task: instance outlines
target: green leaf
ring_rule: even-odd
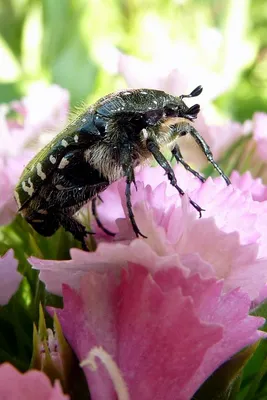
[[[97,69],[95,64],[89,54],[88,44],[80,31],[80,23],[86,4],[81,4],[78,8],[77,3],[65,0],[59,2],[52,0],[43,0],[43,18],[44,30],[43,53],[43,61],[47,69],[51,71],[51,77],[52,81],[69,90],[71,94],[71,101],[73,105],[77,105],[86,99],[95,86],[95,80]],[[66,30],[66,20],[68,25]]]
[[[245,365],[254,353],[259,343],[258,341],[257,343],[253,345],[248,347],[233,357],[216,370],[213,374],[201,387],[195,394],[193,397],[194,400],[205,400],[209,399],[216,400],[230,400],[231,392],[234,386],[235,381],[241,373]]]

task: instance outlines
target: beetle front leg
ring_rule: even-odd
[[[96,203],[96,199],[98,198],[102,201],[103,201],[99,195],[98,194],[96,198],[95,196],[92,200],[91,206],[92,208],[92,213],[99,228],[105,233],[110,236],[115,236],[115,233],[112,232],[105,228],[100,220],[97,212]]]
[[[134,174],[134,172],[132,167],[128,167],[127,171],[126,172],[126,186],[125,190],[126,202],[128,213],[129,218],[131,222],[133,229],[137,237],[140,236],[144,238],[148,238],[146,236],[141,233],[136,223],[134,215],[132,208],[131,195],[131,185],[133,182],[136,188],[136,186]]]
[[[172,186],[174,186],[181,196],[182,196],[186,193],[178,186],[177,181],[174,172],[171,166],[167,160],[161,152],[157,144],[152,141],[148,141],[147,144],[147,149],[151,152],[155,159],[158,163],[165,171]],[[199,216],[201,217],[204,210],[196,203],[189,197],[189,201],[192,206],[199,212]]]
[[[185,162],[181,153],[180,149],[178,145],[174,145],[176,146],[171,150],[172,154],[176,160],[176,161],[181,163],[185,169],[191,173],[196,177],[202,182],[204,183],[206,179],[196,171],[190,167],[190,165]]]
[[[208,160],[219,173],[228,185],[232,184],[231,183],[230,179],[227,177],[219,166],[214,160],[212,153],[208,145],[195,128],[191,125],[188,126],[190,127],[188,130],[190,134],[201,149],[202,151],[205,155]]]
[[[83,250],[88,251],[88,248],[85,241],[85,238],[87,234],[95,234],[92,232],[88,232],[84,226],[79,222],[75,219],[67,214],[63,213],[59,215],[60,223],[65,230],[71,233],[74,237],[76,239],[81,242]]]

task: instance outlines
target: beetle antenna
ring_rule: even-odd
[[[203,87],[200,85],[194,89],[189,95],[181,95],[180,97],[181,99],[186,98],[196,97],[196,96],[200,95],[203,90]]]

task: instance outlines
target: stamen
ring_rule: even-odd
[[[120,370],[115,362],[109,354],[101,347],[93,347],[88,354],[87,358],[80,363],[80,367],[88,366],[94,373],[97,369],[97,365],[94,358],[98,357],[104,365],[112,381],[119,400],[130,400],[130,398],[127,386],[123,378]]]

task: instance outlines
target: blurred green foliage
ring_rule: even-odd
[[[243,121],[248,118],[257,110],[266,110],[267,88],[266,84],[267,72],[267,4],[265,0],[249,1],[223,0],[105,0],[0,0],[0,102],[5,102],[25,94],[30,84],[35,81],[54,82],[70,90],[72,106],[85,101],[91,101],[102,95],[125,85],[121,77],[112,75],[102,65],[113,65],[109,53],[105,54],[105,46],[113,46],[131,54],[147,60],[151,59],[156,50],[160,54],[165,39],[172,42],[183,41],[195,47],[197,52],[201,48],[200,41],[204,29],[215,29],[222,41],[221,51],[212,67],[216,72],[232,74],[233,84],[229,91],[216,100],[216,104],[221,111],[231,118]],[[207,42],[212,57],[212,43]],[[164,40],[158,44],[159,36]]]

